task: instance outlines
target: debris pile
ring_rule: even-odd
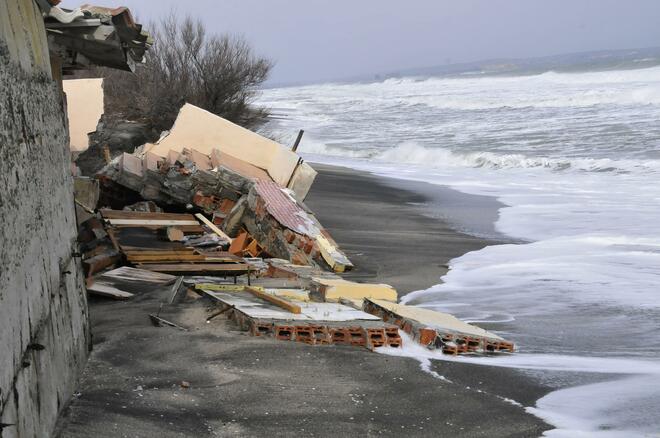
[[[144,145],[131,154],[125,153],[110,162],[94,179],[77,178],[76,199],[79,216],[80,240],[89,293],[124,300],[157,288],[169,288],[169,304],[202,297],[209,302],[207,321],[224,315],[253,335],[317,345],[342,344],[367,348],[402,347],[401,328],[419,343],[451,354],[513,352],[513,344],[491,333],[441,313],[397,304],[397,292],[390,285],[354,283],[337,275],[354,267],[303,201],[316,173],[294,153],[271,141],[188,104],[182,110],[173,129],[154,145]],[[156,326],[186,329],[156,313],[148,315]]]

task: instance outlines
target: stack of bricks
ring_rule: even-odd
[[[395,313],[376,305],[369,300],[365,300],[363,310],[368,313],[381,317],[383,321],[392,323],[398,327],[410,336],[418,343],[431,349],[441,349],[443,353],[452,355],[472,353],[481,353],[514,352],[514,344],[508,341],[470,335],[462,333],[458,333],[438,328],[433,328],[421,325],[416,321],[403,318]]]
[[[345,323],[316,321],[308,323],[289,321],[274,321],[252,320],[239,312],[234,312],[233,318],[243,329],[247,329],[253,336],[273,337],[278,340],[299,342],[311,345],[348,345],[373,350],[380,347],[388,347],[399,348],[403,345],[397,327],[387,324],[363,321],[349,321]]]

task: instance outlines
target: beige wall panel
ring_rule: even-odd
[[[286,186],[298,160],[298,156],[277,143],[273,141],[202,109],[186,103],[182,108],[170,133],[157,144],[147,150],[165,158],[170,150],[181,151],[185,148],[195,149],[209,156],[214,148],[268,171],[272,178],[280,185]]]
[[[88,133],[95,131],[99,120],[104,111],[103,79],[76,79],[63,81],[63,88],[67,98],[67,113],[69,122],[70,140],[70,147],[71,151],[83,152],[89,147]]]

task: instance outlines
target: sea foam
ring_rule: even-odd
[[[549,73],[519,77],[408,78],[363,84],[331,84],[265,91],[262,102],[272,107],[279,103],[293,107],[288,118],[276,122],[277,129],[292,136],[303,126],[307,132],[300,149],[308,160],[348,166],[385,176],[447,186],[466,193],[496,197],[502,204],[495,229],[521,243],[487,247],[450,261],[450,270],[434,287],[405,296],[406,303],[450,312],[467,321],[477,321],[517,342],[519,353],[501,358],[447,358],[420,348],[390,353],[421,357],[423,368],[433,371],[428,360],[450,360],[539,371],[556,388],[563,388],[566,373],[579,373],[570,385],[544,397],[529,410],[557,427],[550,436],[635,436],[660,431],[660,421],[654,413],[660,412],[660,332],[656,329],[660,314],[660,196],[660,67],[639,70],[578,73]],[[606,381],[593,384],[593,376],[601,375]]]

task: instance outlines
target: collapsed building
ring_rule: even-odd
[[[315,170],[292,150],[197,107],[186,103],[182,108],[171,130],[163,134],[157,143],[141,145],[132,153],[123,153],[110,162],[90,180],[78,178],[79,183],[97,191],[90,199],[89,190],[81,190],[79,208],[85,208],[91,218],[81,226],[95,231],[80,243],[89,247],[88,272],[89,293],[129,300],[135,289],[132,282],[155,273],[168,275],[173,286],[171,304],[192,297],[203,297],[213,304],[210,308],[211,318],[223,313],[253,335],[317,345],[342,344],[371,348],[402,347],[401,329],[422,345],[451,354],[488,353],[513,350],[513,344],[496,335],[446,314],[397,304],[397,292],[390,285],[357,283],[341,278],[340,274],[355,267],[304,201],[316,175]],[[97,271],[115,267],[110,271],[93,276]],[[179,326],[171,321],[164,325]]]

